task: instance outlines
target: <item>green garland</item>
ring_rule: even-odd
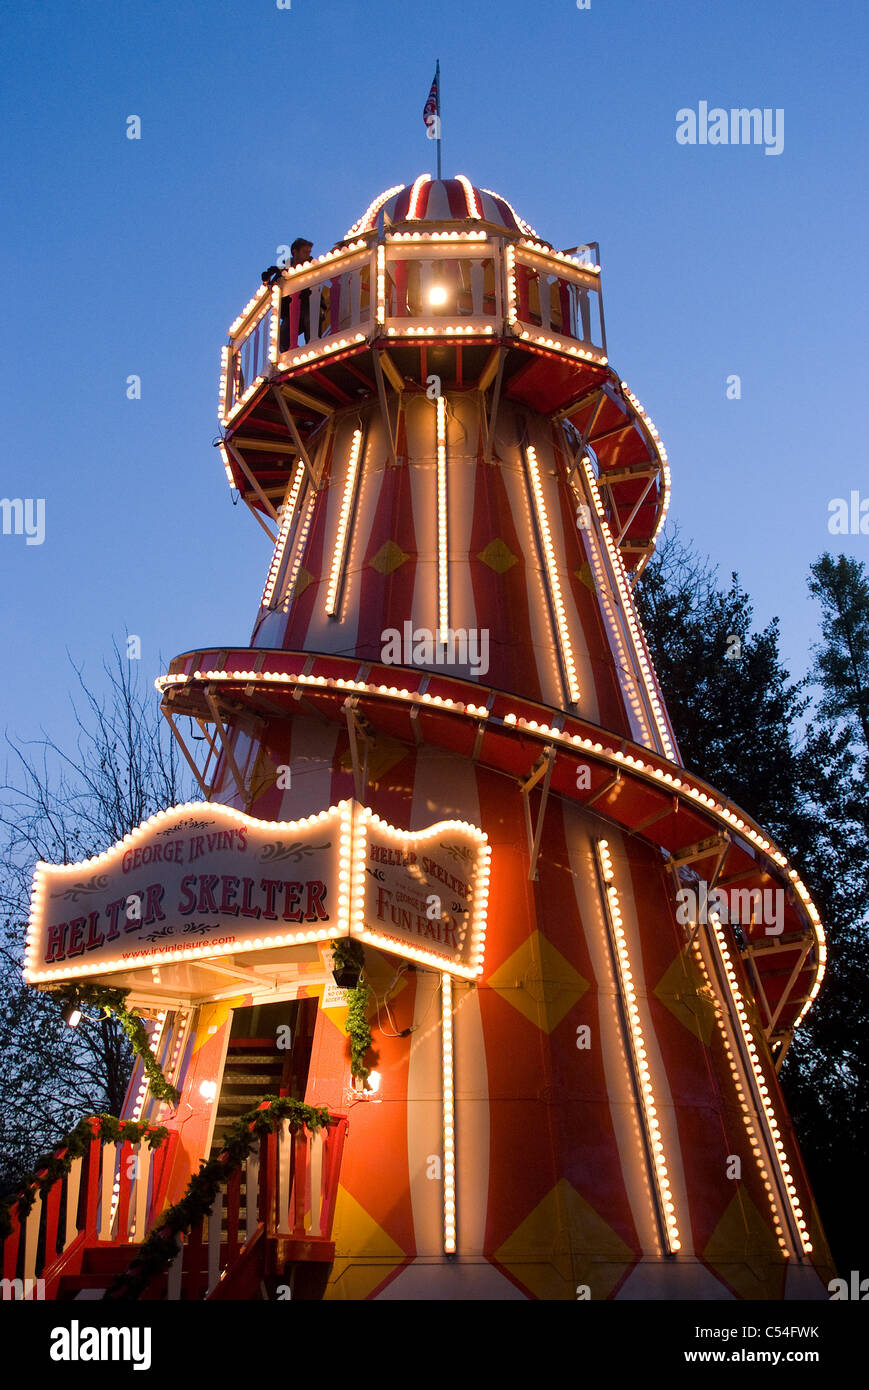
[[[370,990],[367,984],[361,979],[355,988],[347,991],[348,1015],[345,1025],[345,1032],[350,1036],[351,1050],[351,1076],[364,1082],[370,1074],[371,1068],[365,1065],[365,1057],[372,1045],[372,1036],[367,1014]],[[348,937],[330,943],[333,953],[333,970],[339,970],[345,967],[357,967],[361,972],[365,962],[364,948],[357,939]]]
[[[180,1250],[179,1235],[188,1233],[211,1212],[219,1187],[232,1172],[240,1168],[261,1136],[273,1131],[285,1119],[289,1120],[292,1131],[303,1125],[312,1133],[329,1123],[331,1116],[327,1108],[310,1106],[291,1097],[266,1097],[254,1108],[236,1120],[228,1131],[221,1153],[215,1158],[201,1161],[199,1171],[192,1176],[182,1200],[163,1213],[159,1224],[147,1236],[137,1257],[124,1274],[119,1276],[106,1293],[105,1298],[122,1300],[137,1299],[154,1276],[165,1273]]]
[[[33,1169],[22,1178],[23,1191],[0,1200],[0,1239],[5,1239],[12,1231],[11,1213],[17,1205],[19,1222],[25,1220],[35,1201],[38,1192],[44,1194],[59,1180],[68,1173],[74,1161],[87,1153],[92,1139],[97,1137],[106,1142],[129,1142],[135,1144],[144,1140],[153,1151],[169,1137],[169,1130],[162,1126],[152,1126],[146,1123],[120,1120],[108,1114],[101,1114],[82,1118],[50,1154],[39,1160]]]
[[[346,937],[330,943],[333,954],[333,971],[339,971],[343,968],[355,968],[361,971],[364,966],[364,949],[361,943],[356,938]]]
[[[135,1056],[141,1060],[151,1094],[157,1100],[163,1101],[172,1106],[177,1106],[180,1098],[178,1090],[167,1081],[160,1066],[150,1048],[148,1035],[140,1018],[126,1008],[125,1001],[129,991],[100,985],[78,983],[52,992],[61,1004],[69,1003],[83,1009],[87,1006],[101,1008],[115,1017],[130,1043]]]
[[[370,992],[368,985],[360,980],[359,984],[354,990],[348,991],[348,1015],[345,1025],[345,1031],[350,1036],[351,1050],[351,1075],[364,1082],[370,1074],[371,1068],[365,1065],[365,1058],[372,1044],[372,1035],[367,1016],[367,1011]]]

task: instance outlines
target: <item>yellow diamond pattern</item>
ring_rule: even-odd
[[[304,593],[307,588],[314,580],[314,576],[302,566],[298,572],[292,597],[294,601]]]
[[[711,990],[702,977],[691,952],[685,949],[676,956],[656,986],[654,992],[659,1001],[687,1028],[706,1045],[710,1043],[715,1021],[714,1002]]]
[[[502,574],[511,568],[517,562],[518,558],[509,548],[501,538],[495,538],[477,555],[479,559],[497,573]]]
[[[745,1299],[782,1299],[784,1290],[785,1263],[773,1231],[741,1184],[736,1184],[734,1194],[703,1252],[703,1259]]]
[[[589,561],[585,561],[579,569],[574,572],[576,577],[592,594],[596,594],[596,588],[594,579]]]
[[[580,975],[542,933],[535,930],[490,978],[489,985],[526,1018],[546,1033],[551,1033],[589,988],[589,982]]]
[[[266,747],[261,744],[250,779],[250,799],[254,800],[265,793],[268,789],[275,785],[277,780],[277,765]]]
[[[380,573],[385,576],[393,572],[403,564],[409,557],[394,541],[390,540],[383,544],[376,554],[368,563]]]
[[[367,767],[369,784],[376,784],[399,762],[407,755],[408,751],[406,747],[394,739],[378,735],[374,743],[369,746]],[[352,771],[352,756],[349,749],[340,760],[340,765],[343,771],[348,772]]]
[[[405,1253],[344,1186],[339,1185],[336,1204],[333,1230],[336,1256],[324,1300],[363,1301],[387,1276],[394,1269],[406,1260]]]
[[[494,1254],[494,1259],[506,1268],[540,1300],[575,1300],[577,1285],[587,1284],[592,1301],[606,1299],[624,1274],[626,1267],[635,1264],[635,1254],[566,1179],[561,1179]]]

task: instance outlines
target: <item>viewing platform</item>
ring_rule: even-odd
[[[336,415],[376,392],[392,438],[391,463],[399,465],[398,424],[404,397],[433,391],[482,392],[486,403],[484,452],[491,461],[499,406],[504,399],[519,402],[573,428],[578,458],[589,458],[604,491],[626,568],[639,571],[651,552],[665,517],[669,492],[668,459],[653,422],[607,360],[598,245],[592,242],[564,253],[539,239],[503,202],[460,179],[442,181],[442,205],[428,197],[434,212],[448,212],[459,188],[463,202],[455,217],[419,216],[424,182],[417,180],[410,190],[388,190],[333,250],[299,266],[283,268],[274,284],[263,284],[230,327],[221,362],[219,420],[225,432],[221,449],[228,480],[260,518],[275,521],[293,465],[302,459],[312,482],[317,474],[313,458],[320,433]]]

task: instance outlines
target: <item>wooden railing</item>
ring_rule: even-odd
[[[211,1212],[189,1232],[169,1272],[165,1297],[170,1300],[243,1299],[258,1296],[260,1283],[266,1275],[281,1278],[286,1266],[296,1261],[331,1262],[335,1252],[331,1236],[347,1119],[333,1115],[327,1125],[312,1133],[300,1126],[293,1133],[287,1120],[262,1139],[249,1156],[243,1169],[235,1169],[220,1188]]]
[[[519,248],[515,255],[515,284],[517,322],[521,325],[540,329],[543,334],[556,334],[560,338],[606,353],[606,343],[599,280],[584,269],[545,261],[543,257]]]
[[[501,333],[509,304],[513,332],[549,339],[549,346],[574,354],[580,346],[589,354],[606,354],[606,343],[596,245],[579,248],[573,263],[534,244],[508,246],[503,238],[494,237],[471,244],[464,241],[387,237],[385,243],[355,244],[322,262],[288,271],[267,297],[261,291],[227,344],[222,393],[223,423],[274,373],[344,345],[383,333],[391,337],[429,335],[442,323],[447,333]]]
[[[232,354],[232,367],[228,383],[228,409],[232,408],[244,395],[250,385],[266,376],[270,369],[272,334],[272,304],[267,301],[260,314],[237,343]]]
[[[503,280],[500,246],[488,243],[475,247],[457,248],[438,244],[423,246],[404,243],[387,247],[385,258],[385,327],[392,335],[405,333],[412,327],[423,329],[442,320],[449,323],[470,318],[486,322],[492,327],[503,318]]]
[[[439,322],[485,332],[500,330],[508,300],[512,299],[518,331],[525,327],[565,340],[565,346],[582,345],[586,350],[606,353],[599,275],[587,265],[579,265],[521,246],[513,247],[509,259],[502,241],[494,240],[472,246],[410,241],[387,243],[384,266],[384,325],[389,336],[436,332]]]
[[[96,1132],[84,1156],[73,1159],[68,1171],[43,1192],[38,1181],[30,1187],[35,1199],[24,1216],[17,1200],[10,1213],[11,1230],[3,1242],[2,1261],[3,1292],[3,1296],[54,1299],[62,1275],[79,1274],[85,1250],[96,1246],[130,1244],[142,1240],[148,1227],[161,1208],[177,1136],[173,1133],[153,1150],[145,1143],[103,1141]],[[60,1147],[54,1156],[61,1160],[67,1151]],[[91,1123],[95,1130],[100,1119],[92,1117]],[[47,1171],[37,1172],[37,1180]]]
[[[224,422],[260,383],[270,377],[279,362],[314,347],[337,343],[347,336],[370,334],[374,321],[373,287],[376,277],[375,251],[357,247],[330,259],[326,265],[312,264],[310,268],[291,271],[269,298],[261,298],[229,339],[221,404]],[[273,319],[277,304],[277,323]]]

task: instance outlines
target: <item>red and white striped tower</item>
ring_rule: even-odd
[[[294,822],[350,799],[405,833],[454,819],[484,831],[491,851],[487,930],[469,969],[438,962],[422,941],[397,951],[369,916],[357,922],[376,1003],[370,1014],[382,1083],[376,1099],[351,1097],[327,1298],[778,1298],[824,1296],[830,1261],[775,1072],[818,988],[825,955],[820,921],[795,870],[751,818],[683,767],[632,599],[633,584],[652,551],[668,505],[668,460],[654,424],[607,359],[596,245],[558,253],[499,196],[458,177],[437,182],[426,175],[379,196],[332,250],[262,287],[231,326],[221,368],[220,412],[226,473],[274,545],[250,647],[192,652],[176,659],[161,684],[165,711],[183,743],[182,717],[199,720],[211,753],[197,773],[207,797],[267,822]],[[271,975],[252,951],[233,960],[251,973],[247,1002],[313,991],[319,1000],[306,1099],[347,1110],[350,1059],[342,1009],[327,1006],[325,986],[293,982],[273,950]],[[197,1010],[182,1102],[195,1109],[203,1075],[219,1080],[233,1003],[217,993]],[[677,914],[677,893],[700,881],[724,891],[781,893],[782,924],[771,934],[759,910],[736,928],[712,913]],[[176,1188],[200,1155],[188,1144]]]

